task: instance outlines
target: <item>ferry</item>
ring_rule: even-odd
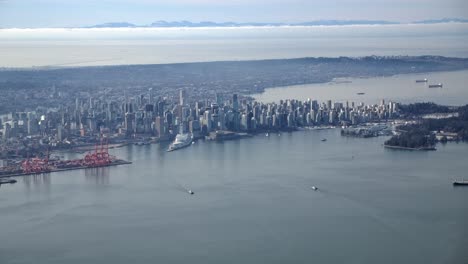
[[[428,81],[428,79],[424,78],[426,79],[422,79],[416,80],[416,83],[427,83]]]
[[[191,134],[186,133],[182,134],[177,134],[175,139],[173,143],[171,143],[167,151],[169,152],[172,151],[180,149],[186,147],[190,146],[193,140],[193,135]]]
[[[442,88],[443,86],[443,84],[441,83],[437,84],[431,84],[427,87],[432,88]]]

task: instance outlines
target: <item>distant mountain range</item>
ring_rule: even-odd
[[[413,23],[418,24],[431,24],[444,23],[448,23],[452,22],[457,23],[468,23],[468,19],[452,18],[445,18],[441,19],[437,19],[425,20],[413,22]]]
[[[247,23],[225,22],[217,22],[205,21],[201,22],[181,21],[166,21],[160,20],[147,25],[138,25],[126,22],[112,22],[101,24],[85,27],[86,28],[124,28],[157,27],[163,28],[178,27],[242,27],[255,26],[259,27],[264,26],[317,26],[322,25],[326,26],[347,25],[380,25],[403,24],[399,22],[380,20],[320,20],[298,23]],[[468,23],[468,19],[452,18],[445,18],[441,19],[424,20],[412,22],[409,24],[431,24],[455,22],[460,23]]]

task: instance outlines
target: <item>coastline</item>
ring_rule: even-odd
[[[94,167],[87,167],[81,166],[65,168],[55,168],[47,172],[39,173],[16,173],[0,175],[0,178],[4,178],[15,177],[25,176],[43,174],[58,172],[64,171],[77,170],[86,169],[99,168],[115,166],[132,164],[132,162],[123,160],[117,160],[112,163],[107,165],[106,165]]]
[[[383,145],[384,147],[390,149],[402,150],[417,151],[433,151],[438,150],[434,147],[425,147],[413,148],[407,147],[395,146],[384,144]]]

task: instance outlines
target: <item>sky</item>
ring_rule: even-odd
[[[25,27],[70,27],[87,26],[109,22],[127,22],[144,25],[160,20],[173,21],[187,20],[195,22],[202,21],[229,22],[284,22],[289,23],[310,21],[324,19],[355,20],[385,20],[401,22],[409,22],[418,20],[447,18],[468,18],[468,0],[462,0],[228,0],[94,0],[0,0],[0,27],[4,28]]]

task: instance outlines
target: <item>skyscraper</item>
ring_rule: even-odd
[[[234,111],[238,111],[239,109],[238,95],[237,94],[233,94],[232,100],[233,108]]]
[[[148,98],[149,96],[148,102],[149,104],[153,104],[153,99],[154,95],[153,94],[153,88],[149,88],[148,91]]]
[[[223,102],[222,103],[223,99],[222,101],[222,95],[220,93],[216,93],[216,103],[220,106],[221,106]]]
[[[179,92],[179,103],[180,105],[184,105],[185,103],[185,101],[186,93],[184,89],[181,89]]]

